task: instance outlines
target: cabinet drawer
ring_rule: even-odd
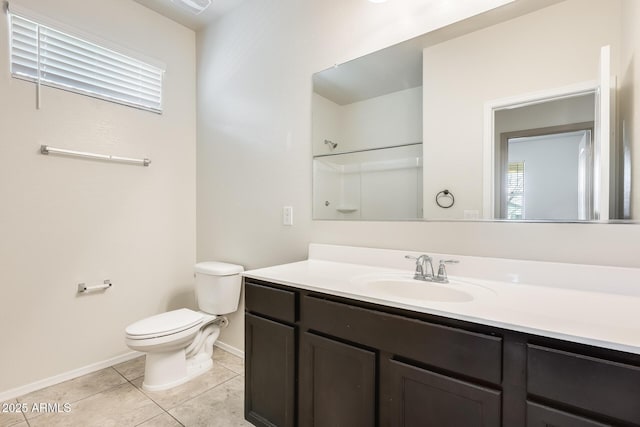
[[[247,311],[264,315],[276,319],[291,323],[296,322],[296,294],[295,292],[262,285],[248,280],[245,283],[245,305]]]
[[[301,302],[302,320],[307,328],[379,349],[432,366],[495,384],[501,384],[502,339],[501,338],[425,322],[400,316],[353,306],[304,295]]]
[[[551,426],[574,427],[611,427],[611,424],[604,424],[582,417],[532,402],[527,402],[527,427],[547,427]]]
[[[548,348],[529,344],[527,362],[527,393],[534,395],[627,422],[640,425],[640,368],[634,366]]]

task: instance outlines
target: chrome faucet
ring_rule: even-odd
[[[451,264],[458,263],[458,260],[440,260],[437,275],[434,272],[432,261],[432,258],[428,255],[424,254],[416,257],[409,255],[405,255],[405,259],[411,259],[416,261],[416,268],[413,279],[417,280],[441,283],[449,283],[446,270],[446,264]]]
[[[414,279],[418,280],[427,281],[433,281],[434,277],[434,272],[432,262],[432,258],[425,254],[416,257],[409,255],[404,256],[407,259],[412,259],[416,261],[416,269],[414,275]]]

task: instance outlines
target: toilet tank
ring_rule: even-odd
[[[238,309],[240,297],[242,278],[240,273],[244,270],[242,266],[219,262],[202,262],[195,265],[195,292],[198,306],[200,310],[210,314],[222,315],[234,312]]]

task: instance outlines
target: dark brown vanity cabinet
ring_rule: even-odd
[[[246,278],[246,335],[245,418],[258,426],[338,427],[379,426],[490,427],[565,427],[640,426],[640,356],[551,339],[447,318],[402,310],[268,283]]]

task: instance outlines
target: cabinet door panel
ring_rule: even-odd
[[[640,425],[640,406],[637,402],[640,398],[640,367],[630,365],[530,344],[528,348],[527,369],[527,389],[529,394],[569,405],[573,407],[597,413],[635,425]]]
[[[325,338],[309,333],[304,333],[301,337],[300,362],[300,398],[299,409],[300,426],[329,427],[370,427],[375,425],[376,399],[375,381],[376,369],[376,360],[375,353]]]
[[[578,416],[561,411],[531,402],[527,402],[527,427],[610,427],[610,424],[604,424]]]
[[[501,392],[465,382],[393,360],[390,363],[391,380],[394,399],[391,406],[391,424],[395,426],[450,427],[495,427],[500,426],[501,418]]]
[[[292,427],[295,423],[295,328],[249,314],[245,314],[245,418],[257,425]]]

